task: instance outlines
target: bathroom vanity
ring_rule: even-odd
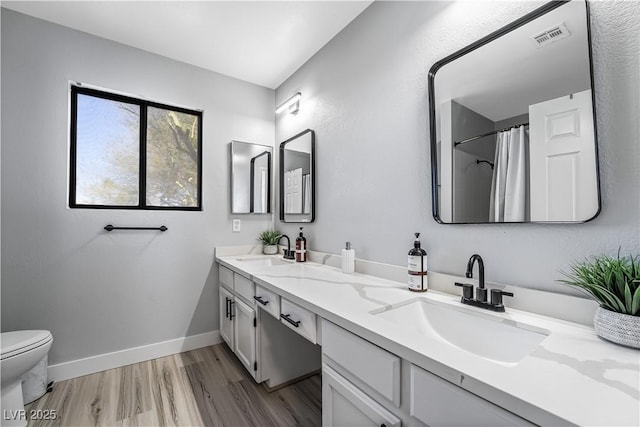
[[[281,256],[258,255],[256,247],[216,248],[221,284],[221,335],[255,379],[272,387],[321,368],[323,377],[323,425],[416,425],[640,425],[640,352],[606,342],[597,337],[592,327],[512,308],[507,304],[506,313],[494,313],[461,304],[455,277],[430,272],[430,291],[418,296],[408,291],[404,283],[386,278],[394,267],[359,260],[357,270],[368,273],[343,274],[337,266],[338,257],[311,252],[311,263],[286,262]],[[276,356],[270,339],[284,347]],[[564,304],[569,296],[558,295],[558,304]]]

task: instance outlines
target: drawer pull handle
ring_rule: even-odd
[[[293,320],[290,318],[290,314],[281,314],[280,317],[292,325],[297,328],[300,324],[302,322]]]
[[[229,318],[230,314],[230,299],[227,297],[225,297],[226,303],[226,312],[225,317],[228,318]]]
[[[266,305],[270,302],[268,301],[263,300],[261,296],[254,296],[254,299],[259,302],[259,303],[263,305]]]
[[[229,318],[231,321],[235,317],[234,310],[235,312],[234,307],[235,301],[231,300],[230,301],[229,307],[230,309],[230,314]]]

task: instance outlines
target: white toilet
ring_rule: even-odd
[[[0,362],[1,376],[1,402],[2,412],[0,422],[1,426],[20,425],[26,425],[22,387],[22,376],[37,365],[47,354],[52,344],[53,340],[51,333],[45,330],[26,330],[20,331],[4,332],[0,334],[1,358]]]

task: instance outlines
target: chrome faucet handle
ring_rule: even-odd
[[[512,297],[515,295],[511,292],[506,292],[499,289],[491,289],[491,305],[496,306],[501,306],[503,303],[503,298],[501,297],[506,296]]]

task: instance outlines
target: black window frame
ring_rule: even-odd
[[[150,210],[175,211],[202,211],[202,178],[203,112],[141,99],[133,97],[81,86],[71,85],[70,116],[70,155],[69,188],[69,208],[94,209]],[[81,94],[119,102],[123,102],[140,106],[139,151],[139,184],[138,188],[139,196],[138,205],[100,205],[76,203],[77,141],[77,117],[78,97]],[[197,191],[197,206],[147,206],[146,201],[146,180],[147,170],[146,166],[147,154],[147,107],[164,109],[197,116],[199,121],[198,130],[198,157],[197,172],[198,176]]]

